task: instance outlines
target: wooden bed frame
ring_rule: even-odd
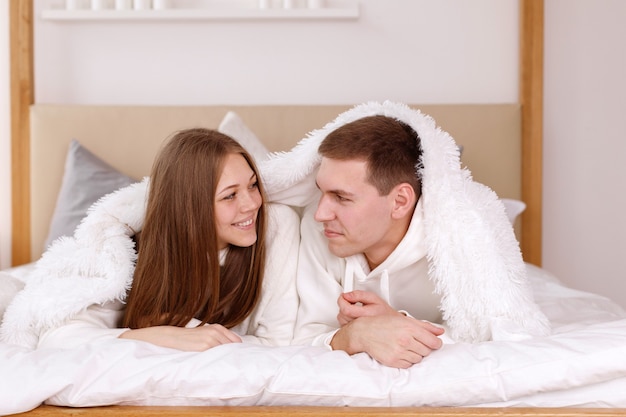
[[[306,407],[302,406],[294,407],[271,406],[263,407],[189,407],[117,406],[90,408],[75,408],[48,406],[45,405],[27,413],[19,414],[31,417],[101,416],[106,417],[198,417],[202,416],[225,417],[237,416],[242,417],[320,417],[324,416],[343,417],[427,417],[492,417],[496,416],[511,417],[595,417],[624,416],[626,410],[591,408],[497,408],[461,407],[457,408],[447,407]]]
[[[30,261],[38,256],[36,240],[43,238],[33,234],[33,229],[48,220],[31,215],[31,207],[37,205],[31,190],[31,171],[42,151],[34,148],[31,156],[31,126],[37,130],[37,120],[30,120],[34,102],[33,51],[33,0],[11,0],[10,5],[11,80],[12,180],[12,261],[16,266]],[[521,199],[528,205],[521,222],[520,239],[525,261],[541,266],[542,124],[543,0],[520,0],[521,14],[521,79],[520,104],[513,106],[518,117],[514,125],[519,128],[519,143],[522,157],[518,160],[521,186],[510,191],[495,190],[505,197]],[[240,407],[143,407],[121,406],[78,408],[42,406],[22,415],[47,417],[89,415],[114,416],[249,416],[383,416],[387,417],[430,416],[535,416],[613,416],[626,415],[626,409],[554,408],[399,407],[290,407],[276,406]],[[423,110],[434,116],[438,122],[456,138],[453,128],[437,116],[437,106]],[[328,111],[335,115],[337,109],[328,106],[320,113],[329,122]],[[472,146],[467,146],[468,164],[472,170]],[[236,110],[246,115],[246,111],[257,112],[258,108],[248,109],[240,105]],[[53,105],[43,109],[44,114],[56,111]],[[57,151],[55,165],[65,155]],[[257,128],[252,121],[250,126],[255,133]],[[291,111],[286,106],[279,111]]]

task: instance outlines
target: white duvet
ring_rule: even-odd
[[[70,349],[39,349],[34,351],[6,344],[0,344],[0,415],[26,411],[45,403],[65,406],[134,405],[301,405],[334,406],[461,406],[626,407],[626,312],[605,297],[566,288],[543,269],[526,265],[536,300],[553,325],[553,335],[528,340],[448,344],[411,369],[401,370],[382,366],[364,354],[349,356],[344,352],[301,346],[275,348],[244,344],[223,345],[201,353],[181,352],[134,341],[115,339],[102,340]]]

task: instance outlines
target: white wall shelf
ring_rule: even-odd
[[[352,6],[337,8],[293,8],[289,9],[275,8],[262,9],[258,8],[175,9],[157,10],[78,10],[52,9],[42,11],[42,18],[47,20],[60,21],[115,21],[138,20],[231,20],[296,19],[300,20],[317,19],[358,19],[359,15],[358,3]]]

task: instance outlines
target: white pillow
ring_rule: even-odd
[[[56,239],[61,236],[72,236],[80,221],[84,218],[89,207],[101,197],[118,189],[136,182],[136,180],[118,171],[86,149],[77,140],[73,139],[70,144],[66,158],[64,175],[52,219],[50,224],[48,236],[45,242],[44,250]]]
[[[266,159],[269,153],[267,149],[260,140],[235,112],[229,111],[224,117],[218,128],[218,131],[231,137],[241,144],[252,156],[257,163]]]
[[[515,225],[516,220],[519,215],[524,211],[526,207],[525,203],[519,200],[503,198],[500,200],[503,202],[507,216],[512,225]]]

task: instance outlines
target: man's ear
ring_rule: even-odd
[[[417,199],[415,191],[411,185],[407,183],[402,183],[395,186],[392,191],[394,205],[392,212],[392,217],[395,219],[399,219],[408,215],[412,215]]]

